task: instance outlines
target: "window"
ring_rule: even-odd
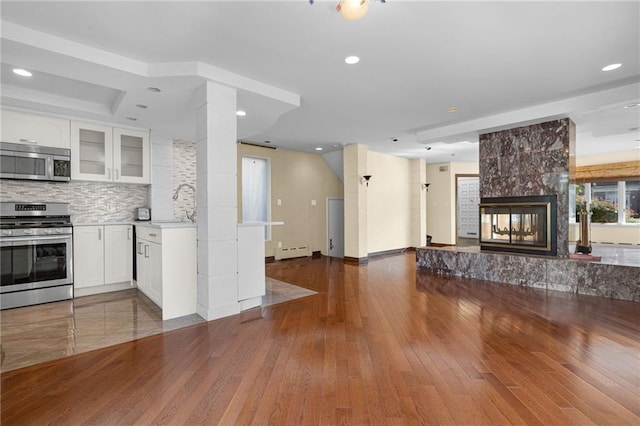
[[[270,197],[270,166],[269,159],[254,157],[242,157],[242,220],[247,222],[256,221],[261,221],[268,222],[270,219],[269,203]],[[265,227],[265,239],[270,241],[270,226]]]
[[[591,203],[590,203],[591,219],[592,223],[618,223],[618,182],[607,182],[605,183],[591,183]]]
[[[570,196],[571,204],[571,215],[578,223],[581,205],[585,205],[591,216],[591,223],[635,223],[640,224],[640,180],[631,180],[615,182],[598,182],[573,185]]]
[[[624,190],[625,208],[625,223],[640,223],[640,180],[635,180],[633,181],[628,181],[624,182],[625,186]]]

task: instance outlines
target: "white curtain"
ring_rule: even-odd
[[[269,167],[267,159],[251,157],[242,157],[242,213],[243,221],[268,221],[268,199]]]

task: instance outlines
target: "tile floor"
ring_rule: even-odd
[[[82,297],[72,300],[0,311],[0,371],[7,371],[75,354],[89,351],[203,322],[202,318],[195,314],[162,322],[160,308],[135,289]],[[267,277],[267,293],[263,298],[263,307],[315,294],[313,291],[272,279]]]

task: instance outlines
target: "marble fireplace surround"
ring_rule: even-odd
[[[420,247],[416,249],[417,268],[439,273],[545,289],[640,302],[640,268],[634,267],[573,260],[568,259],[569,249],[568,237],[569,219],[569,184],[571,175],[575,173],[575,125],[569,118],[480,135],[479,155],[480,159],[480,198],[486,198],[557,195],[557,201],[557,256],[542,256],[497,252],[480,251],[479,247]]]
[[[417,268],[439,273],[478,279],[551,290],[640,302],[640,268],[635,267],[574,260],[566,258],[499,253],[479,252],[478,247],[421,247],[416,249]]]

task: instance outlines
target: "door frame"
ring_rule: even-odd
[[[471,177],[475,177],[479,178],[479,174],[455,174],[455,244],[457,245],[458,240],[459,218],[458,192],[459,184],[458,185],[459,178]]]
[[[343,208],[342,212],[343,220],[343,233],[342,238],[343,254],[342,258],[344,258],[344,201],[344,197],[326,197],[326,224],[325,247],[328,258],[330,251],[329,243],[330,239],[329,232],[330,228],[329,223],[330,214],[329,213],[329,205],[331,200],[341,200],[343,203]]]

